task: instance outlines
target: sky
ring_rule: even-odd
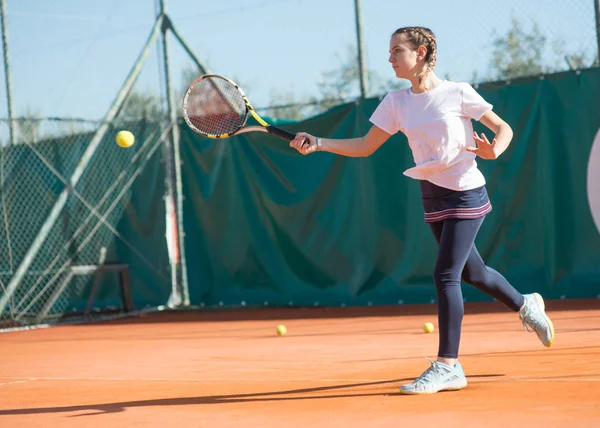
[[[99,119],[104,117],[143,47],[156,18],[157,0],[5,0],[14,107],[16,116],[26,115]],[[347,46],[356,45],[355,0],[165,0],[167,11],[176,28],[197,56],[212,72],[232,78],[239,82],[256,108],[267,107],[273,93],[292,93],[300,95],[318,95],[318,85],[325,72],[337,69],[346,57]],[[385,80],[394,78],[388,59],[389,37],[397,27],[419,25],[431,28],[437,36],[438,46],[437,75],[459,81],[472,81],[474,71],[479,76],[489,75],[492,44],[495,37],[506,33],[514,13],[528,29],[535,23],[550,40],[563,40],[567,52],[587,51],[591,55],[597,51],[593,0],[503,0],[491,1],[469,0],[431,0],[427,2],[388,0],[361,0],[363,38],[367,65]],[[137,91],[160,94],[162,86],[158,50],[154,47],[136,86]],[[174,87],[181,88],[187,84],[182,78],[182,70],[193,65],[174,37],[169,35],[170,65]],[[8,117],[4,69],[0,66],[0,117]]]

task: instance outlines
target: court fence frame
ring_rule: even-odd
[[[102,142],[110,135],[110,130],[119,124],[118,115],[125,104],[149,56],[151,50],[157,42],[162,44],[162,66],[168,109],[161,124],[163,132],[157,144],[162,147],[162,160],[165,170],[165,186],[164,203],[167,216],[165,235],[170,264],[171,292],[166,306],[171,308],[186,307],[190,304],[185,251],[185,234],[182,215],[182,199],[181,162],[179,150],[179,127],[175,125],[178,119],[178,112],[174,102],[169,61],[169,44],[168,35],[171,34],[193,61],[202,75],[210,72],[202,63],[175,27],[168,15],[165,0],[160,0],[160,10],[143,47],[102,120],[92,121],[75,118],[19,118],[15,117],[11,92],[11,86],[8,33],[4,0],[0,0],[1,18],[9,118],[0,121],[9,127],[10,138],[6,147],[0,147],[3,152],[17,146],[26,146],[34,152],[36,147],[35,130],[43,123],[54,122],[89,124],[97,125],[89,142],[68,177],[60,177],[60,172],[54,171],[56,176],[66,181],[27,250],[17,262],[16,268],[4,273],[0,298],[0,329],[5,323],[11,328],[31,325],[31,322],[42,325],[46,320],[41,312],[33,315],[32,321],[25,321],[24,317],[19,324],[7,310],[11,301],[27,275],[31,275],[32,264],[42,249],[82,178],[87,172]],[[9,177],[0,184],[5,189]]]

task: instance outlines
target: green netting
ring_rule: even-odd
[[[170,275],[165,242],[164,175],[161,163],[160,139],[164,129],[157,125],[145,122],[111,124],[77,183],[72,187],[71,179],[97,129],[84,132],[43,132],[49,124],[42,122],[34,134],[20,133],[19,144],[3,148],[0,159],[1,173],[2,219],[0,230],[0,278],[3,294],[15,284],[1,319],[17,325],[27,324],[86,308],[92,274],[71,276],[79,267],[98,265],[104,247],[107,261],[118,260],[131,264],[134,299],[137,305],[164,304],[170,290]],[[23,275],[18,274],[20,267],[25,265],[27,254],[62,194],[66,195],[66,202],[50,227],[46,238],[32,256]],[[94,304],[101,307],[116,306],[121,303],[117,279],[107,276]],[[138,139],[133,147],[124,150],[115,144],[115,135],[121,128],[130,129]]]

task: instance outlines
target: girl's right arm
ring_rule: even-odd
[[[320,145],[317,144],[317,138],[313,135],[301,132],[296,134],[296,138],[290,142],[290,146],[294,148],[304,155],[317,151],[324,151],[350,157],[366,157],[373,153],[392,136],[377,126],[372,126],[368,132],[364,137],[347,139],[327,139],[323,138],[319,139]],[[304,143],[307,138],[308,144]]]

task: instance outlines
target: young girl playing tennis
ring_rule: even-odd
[[[437,361],[431,361],[431,366],[412,383],[400,387],[401,392],[408,394],[425,394],[464,388],[467,382],[463,369],[457,359],[464,311],[461,287],[461,279],[498,300],[519,314],[524,327],[529,331],[535,331],[541,342],[549,348],[554,339],[554,327],[545,312],[544,301],[538,293],[522,295],[499,273],[485,265],[474,244],[476,236],[485,216],[492,208],[486,190],[484,177],[477,167],[476,156],[486,159],[495,159],[506,150],[513,136],[511,127],[492,111],[492,107],[467,83],[455,83],[438,78],[433,70],[436,62],[436,39],[431,30],[421,27],[404,27],[395,31],[390,39],[389,59],[397,78],[408,79],[412,84],[412,88],[388,93],[369,119],[373,125],[363,138],[333,139],[318,138],[306,133],[298,133],[290,145],[303,154],[322,151],[353,157],[369,156],[394,134],[400,131],[406,134],[416,165],[403,173],[420,182],[425,221],[429,225],[438,244],[438,253],[433,274],[438,304],[439,345]],[[496,135],[491,144],[486,136],[474,134],[471,120],[480,121]]]

